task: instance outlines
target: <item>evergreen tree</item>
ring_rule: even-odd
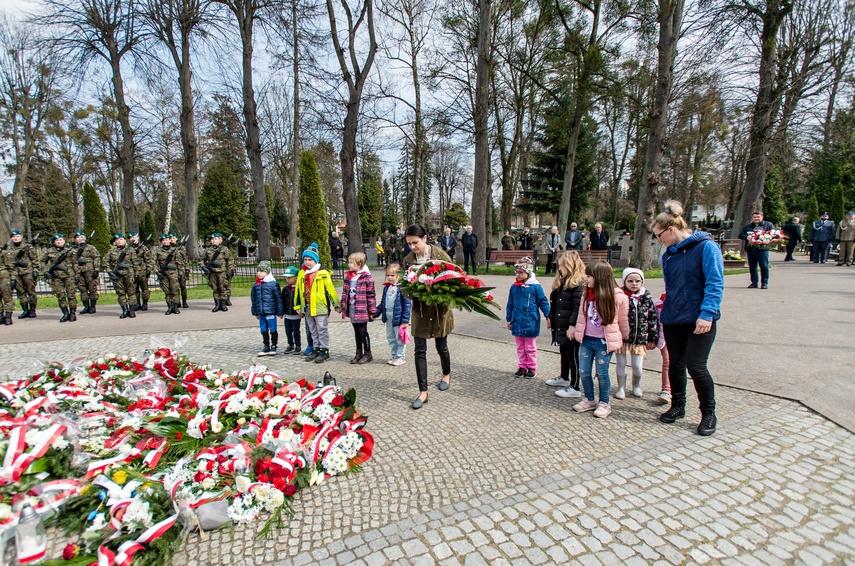
[[[783,183],[781,179],[781,169],[776,165],[772,165],[767,174],[764,191],[763,209],[764,219],[777,226],[781,226],[786,222],[787,212],[783,200]]]
[[[813,194],[808,202],[808,205],[806,213],[807,217],[805,220],[805,224],[808,224],[820,218],[819,204],[817,199],[816,194]]]
[[[299,220],[298,233],[303,250],[312,243],[316,243],[319,248],[321,264],[327,267],[331,266],[331,256],[328,239],[329,235],[329,230],[326,218],[326,208],[318,170],[313,154],[309,151],[303,151],[301,156],[300,169],[300,188],[298,216]],[[360,242],[350,244],[360,246]]]
[[[87,236],[94,233],[89,243],[96,247],[102,256],[108,252],[112,238],[112,234],[110,226],[107,221],[106,212],[94,187],[89,182],[84,183],[83,198],[83,230]]]
[[[458,202],[455,202],[447,209],[443,220],[444,224],[452,229],[452,232],[457,233],[460,227],[468,225],[469,218],[462,203]]]
[[[359,175],[360,179],[357,196],[360,223],[363,234],[369,237],[379,235],[382,231],[382,210],[383,206],[382,197],[383,182],[378,155],[369,153],[363,160]]]
[[[855,101],[851,107],[836,112],[831,128],[828,143],[811,155],[811,168],[808,180],[810,191],[816,198],[821,209],[830,211],[834,206],[835,192],[839,185],[843,190],[844,208],[846,202],[855,202]],[[809,206],[809,200],[805,204]]]
[[[149,209],[144,214],[139,233],[141,242],[147,242],[148,245],[159,242],[159,237],[156,233],[156,229],[153,215],[151,210]]]
[[[202,239],[207,239],[212,232],[220,232],[225,236],[232,234],[237,238],[243,238],[249,235],[246,210],[246,197],[244,180],[238,176],[232,161],[222,158],[217,158],[210,164],[204,180],[202,190],[199,197],[198,216],[198,229]]]
[[[392,191],[392,185],[384,178],[383,185],[383,203],[384,201],[382,220],[381,222],[384,229],[388,229],[394,233],[396,227],[400,226],[400,219],[396,205],[396,200],[393,196]]]
[[[283,199],[277,196],[273,204],[273,209],[271,221],[271,231],[274,238],[281,241],[287,240],[290,233],[290,215]]]
[[[838,183],[834,190],[831,207],[829,211],[830,213],[830,219],[834,221],[838,225],[844,219],[845,215],[844,189],[842,183]]]
[[[45,246],[50,243],[51,236],[56,233],[62,233],[68,241],[72,241],[76,226],[71,191],[60,170],[53,163],[40,161],[35,163],[28,176],[26,193],[28,214],[32,234],[41,234],[38,243]]]

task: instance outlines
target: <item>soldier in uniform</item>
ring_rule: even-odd
[[[15,271],[14,258],[7,248],[9,246],[4,246],[0,251],[0,324],[9,325],[13,324],[12,317],[14,306],[13,288],[12,287],[15,283]]]
[[[223,240],[221,233],[216,232],[212,234],[210,239],[211,245],[205,249],[203,270],[208,278],[209,283],[212,287],[215,306],[211,312],[224,311],[229,310],[226,302],[227,296],[227,274],[231,268],[232,263],[230,250],[222,244]]]
[[[38,252],[31,244],[23,242],[21,232],[13,229],[10,233],[11,240],[7,249],[13,255],[15,268],[13,277],[18,298],[22,308],[22,312],[18,317],[19,319],[30,318],[36,318],[37,296],[35,291],[38,274],[37,270]]]
[[[76,244],[74,253],[78,274],[77,285],[84,308],[79,312],[83,314],[95,314],[98,297],[98,289],[101,258],[100,253],[93,245],[87,243],[85,234],[81,231],[75,233]]]
[[[163,234],[161,238],[161,247],[156,251],[154,260],[158,269],[157,273],[160,285],[164,292],[167,306],[166,315],[173,314],[180,314],[179,305],[180,294],[179,289],[179,272],[181,268],[178,256],[179,250],[171,244],[171,234]]]
[[[129,232],[130,243],[137,257],[138,264],[140,269],[136,271],[135,280],[135,289],[137,301],[133,308],[136,311],[140,310],[144,311],[148,311],[148,303],[151,293],[148,283],[149,277],[155,266],[152,254],[148,246],[140,242],[139,234],[136,232]]]
[[[75,256],[75,248],[66,245],[65,240],[62,234],[58,233],[51,238],[52,244],[41,257],[40,263],[46,281],[50,284],[52,291],[57,298],[63,315],[60,319],[60,323],[77,320],[76,313],[77,304],[76,295],[77,266]]]
[[[181,308],[189,308],[187,301],[187,281],[190,275],[189,262],[189,258],[184,245],[178,240],[178,235],[174,233],[169,233],[171,246],[176,250],[175,258],[178,268],[178,281],[180,290],[181,304]]]
[[[114,245],[105,256],[104,261],[109,276],[112,281],[118,297],[118,301],[122,309],[122,313],[119,318],[135,318],[133,306],[136,302],[135,277],[135,266],[139,264],[135,253],[132,247],[127,245],[123,234],[119,233],[114,235],[112,242]]]

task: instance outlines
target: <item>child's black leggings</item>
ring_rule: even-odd
[[[356,344],[356,348],[358,352],[371,352],[370,339],[367,328],[368,323],[352,323],[354,329]]]

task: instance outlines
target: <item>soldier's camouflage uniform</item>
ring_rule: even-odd
[[[69,320],[76,320],[76,310],[77,304],[76,295],[77,265],[74,248],[68,245],[59,248],[55,245],[50,245],[40,259],[41,269],[46,281],[50,284],[53,293],[57,299],[64,316],[62,322]]]
[[[179,243],[175,245],[176,249],[176,260],[178,268],[177,274],[182,308],[189,308],[187,304],[187,283],[190,271],[190,267],[189,258],[185,246]]]
[[[155,262],[151,250],[145,244],[141,243],[135,245],[130,243],[138,259],[139,271],[136,271],[135,276],[136,309],[146,311],[151,294],[148,282],[150,274],[155,271]]]
[[[95,305],[98,299],[99,273],[101,269],[101,257],[99,252],[96,247],[86,242],[76,244],[74,255],[76,262],[78,274],[78,280],[77,287],[80,293],[84,308],[80,313],[94,313]]]
[[[7,325],[12,325],[12,312],[14,308],[14,299],[11,285],[14,278],[15,269],[13,256],[7,249],[0,251],[0,323]]]
[[[128,307],[136,303],[136,288],[135,279],[136,269],[139,265],[139,261],[131,245],[127,244],[123,247],[113,246],[104,257],[104,263],[107,271],[114,274],[116,278],[113,282],[118,298],[119,303],[123,310],[122,318],[127,317],[134,318],[134,311]]]
[[[178,309],[180,297],[179,275],[180,265],[178,258],[178,250],[171,246],[162,246],[156,250],[154,260],[158,269],[158,276],[160,285],[166,295],[167,310],[165,314],[181,314]]]
[[[233,267],[233,262],[229,248],[222,244],[218,246],[212,245],[206,248],[203,259],[203,263],[210,271],[207,276],[210,285],[213,291],[213,297],[217,305],[214,311],[221,310],[225,310],[225,302],[228,297],[228,282],[227,275]],[[212,258],[216,255],[216,259]]]
[[[24,241],[16,243],[10,241],[7,249],[13,256],[15,269],[14,278],[16,282],[15,287],[17,295],[23,311],[18,318],[35,318],[37,305],[36,282],[34,275],[37,271],[38,261],[38,251],[28,243]]]

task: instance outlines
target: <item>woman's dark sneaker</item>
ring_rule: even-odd
[[[714,412],[705,412],[702,416],[701,422],[697,429],[697,433],[702,436],[709,436],[715,433],[717,425],[717,419]]]
[[[660,415],[659,420],[664,423],[670,424],[676,422],[676,420],[685,417],[685,408],[672,406],[669,410],[664,413]]]

